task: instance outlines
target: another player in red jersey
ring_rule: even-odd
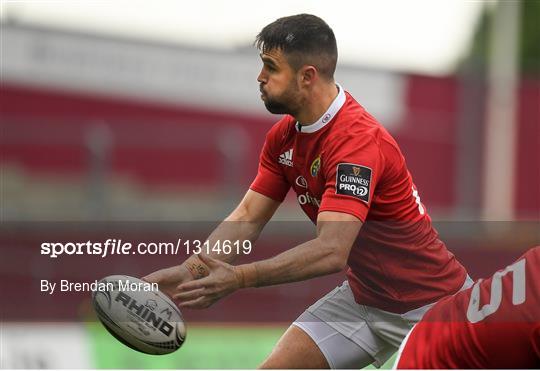
[[[262,99],[269,112],[286,115],[269,130],[261,155],[258,174],[240,204],[208,238],[211,247],[218,240],[255,240],[291,188],[296,192],[298,203],[317,228],[317,237],[272,258],[243,265],[231,266],[234,256],[219,255],[192,257],[181,265],[156,272],[146,277],[148,281],[160,283],[160,287],[187,307],[203,308],[240,288],[272,285],[304,280],[340,271],[348,265],[347,281],[308,308],[285,333],[262,367],[269,368],[360,368],[372,363],[379,367],[394,353],[409,330],[436,301],[459,290],[468,284],[466,271],[440,241],[417,191],[398,145],[386,130],[333,79],[337,58],[336,40],[330,27],[318,17],[302,14],[279,19],[265,27],[256,38],[263,66],[258,78]]]
[[[415,326],[403,344],[396,365],[398,369],[426,369],[511,368],[515,369],[530,368],[540,368],[540,246],[529,250],[515,262],[486,280],[480,280],[471,288],[442,300],[426,313],[422,321]]]

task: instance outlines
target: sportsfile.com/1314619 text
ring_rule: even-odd
[[[121,239],[108,239],[102,242],[93,242],[89,240],[85,242],[42,242],[40,254],[45,255],[51,258],[56,258],[66,255],[95,255],[104,258],[111,255],[177,255],[185,252],[187,255],[198,254],[242,254],[247,255],[251,253],[252,249],[252,244],[250,240],[220,240],[212,242],[205,240],[192,240],[179,238],[174,242],[139,242],[135,244]]]

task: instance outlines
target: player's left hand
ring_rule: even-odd
[[[200,279],[184,283],[177,287],[177,293],[172,297],[176,300],[180,302],[180,307],[200,309],[208,307],[223,297],[237,290],[240,286],[240,282],[233,266],[219,260],[214,259],[210,256],[199,254],[198,256],[201,261],[206,264],[209,270],[208,276]]]

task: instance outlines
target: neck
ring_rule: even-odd
[[[338,89],[334,81],[324,84],[314,87],[310,95],[303,105],[300,111],[294,115],[295,119],[303,126],[308,126],[316,122],[328,109],[338,94]]]

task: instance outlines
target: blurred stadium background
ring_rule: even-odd
[[[125,28],[106,12],[93,29],[61,18],[63,2],[2,1],[1,34],[0,157],[1,195],[0,276],[2,283],[0,367],[5,368],[254,368],[270,350],[288,323],[309,304],[344,278],[340,274],[310,282],[238,293],[208,311],[185,313],[190,325],[187,344],[172,356],[154,357],[139,355],[120,344],[94,322],[87,295],[58,295],[48,298],[38,292],[39,278],[95,279],[113,273],[141,274],[176,263],[170,256],[150,257],[144,263],[115,260],[93,264],[87,259],[65,259],[54,264],[38,255],[40,240],[70,236],[83,242],[117,229],[132,236],[134,230],[157,239],[178,236],[181,231],[208,230],[237,203],[256,172],[259,151],[266,132],[276,120],[260,103],[256,78],[261,63],[250,43],[262,26],[278,17],[305,11],[320,15],[337,31],[338,45],[355,43],[364,48],[359,36],[340,34],[321,2],[292,2],[296,7],[279,9],[249,25],[251,33],[227,49],[193,38],[192,42],[145,34],[144,28]],[[436,69],[407,63],[412,55],[377,60],[346,53],[338,67],[337,80],[387,127],[401,146],[423,201],[452,251],[464,262],[474,279],[484,276],[508,263],[540,239],[540,1],[440,2],[474,9],[466,23],[456,25],[465,32],[463,46]],[[269,256],[301,240],[309,231],[293,196],[288,198],[279,212],[272,232],[264,235],[251,259]],[[382,14],[369,12],[374,2],[346,2],[347,12],[373,19]],[[204,1],[204,6],[216,8],[233,23],[243,23],[250,15],[236,15],[234,1],[224,11],[218,2]],[[408,16],[411,24],[430,16],[414,10],[429,6],[423,1],[413,1]],[[422,32],[435,35],[438,27],[451,27],[444,14]],[[391,35],[401,44],[422,44],[423,39],[401,40],[397,24]],[[204,10],[180,15],[200,20],[206,28]],[[154,19],[157,24],[171,2],[161,2]],[[388,14],[399,9],[398,1],[386,3]],[[376,29],[366,38],[378,44]],[[122,16],[132,17],[128,6]],[[226,34],[228,27],[216,32]]]

